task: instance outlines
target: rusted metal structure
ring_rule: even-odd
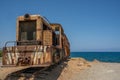
[[[32,15],[26,14],[23,16],[19,16],[17,20],[16,37],[16,41],[10,41],[6,42],[5,46],[3,49],[3,58],[2,62],[4,66],[30,66],[28,65],[35,67],[33,66],[38,67],[36,66],[40,67],[42,66],[44,67],[52,65],[59,62],[60,61],[65,59],[69,57],[70,53],[70,45],[68,40],[61,25],[56,23],[48,23],[44,18],[39,15]]]

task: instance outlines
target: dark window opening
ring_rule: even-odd
[[[36,21],[20,21],[19,24],[20,31],[19,32],[19,40],[22,41],[32,40],[36,40]]]
[[[56,34],[60,34],[59,27],[55,27],[55,32]]]
[[[20,21],[19,24],[19,43],[18,41],[17,45],[31,45],[36,44],[39,42],[35,42],[36,38],[36,20],[33,20],[29,21]]]
[[[59,39],[59,35],[57,33],[56,38],[56,45],[59,45],[60,44]]]
[[[44,24],[43,25],[43,30],[50,30],[50,27],[49,27]]]
[[[56,45],[59,45],[60,44],[59,40],[60,34],[59,27],[55,27],[56,39]]]
[[[52,36],[53,40],[52,42],[55,47],[56,45],[56,35],[53,31],[52,35],[53,34]]]

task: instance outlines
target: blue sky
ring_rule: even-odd
[[[16,18],[21,15],[24,15],[25,13],[34,14],[39,14],[48,18],[51,23],[58,23],[62,24],[63,27],[67,36],[68,36],[71,46],[71,51],[120,51],[120,0],[1,0],[0,3],[0,47],[2,47],[6,41],[13,40],[15,40],[16,35]]]

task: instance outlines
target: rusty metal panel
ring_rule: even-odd
[[[8,66],[13,65],[19,66],[26,65],[39,65],[50,64],[52,63],[51,59],[52,61],[51,55],[52,57],[52,50],[50,46],[44,46],[41,45],[37,46],[24,46],[10,47],[6,47],[8,48],[4,49],[4,51],[3,55],[4,53],[3,60],[3,65],[10,65]]]
[[[24,14],[24,16],[20,16],[17,18],[17,22],[16,35],[16,41],[19,41],[20,31],[19,22],[22,21],[30,21],[35,20],[36,22],[36,40],[41,41],[42,41],[42,28],[43,20],[41,16],[39,15],[29,15],[29,18],[26,19],[25,16]]]
[[[49,30],[44,30],[43,33],[43,44],[46,45],[52,45],[52,32]]]

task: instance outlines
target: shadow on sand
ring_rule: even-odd
[[[33,73],[32,70],[33,72],[35,68],[31,68],[23,70],[20,70],[24,72],[25,71],[27,72],[23,74],[24,73],[20,74],[20,71],[18,71],[8,75],[5,80],[57,80],[65,67],[66,67],[69,60],[68,58],[68,60],[60,62],[60,63],[54,65],[49,67],[50,68],[46,70],[41,72],[34,75],[31,73]],[[39,70],[41,68],[36,68],[36,70]]]

